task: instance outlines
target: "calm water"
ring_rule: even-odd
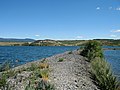
[[[24,46],[19,46],[21,47],[17,46],[12,47],[8,46],[7,47],[5,46],[1,46],[0,49],[0,64],[4,63],[6,61],[11,61],[13,65],[19,65],[24,64],[28,62],[40,59],[51,56],[57,54],[65,52],[65,51],[69,51],[74,50],[79,48],[80,47],[72,46],[51,46],[45,47],[47,46],[43,47],[45,46],[41,47],[37,46],[32,47],[28,46],[30,47]],[[106,59],[110,64],[114,73],[116,74],[120,81],[120,50],[107,50],[103,52],[105,53],[104,54]],[[103,46],[106,48],[116,48],[114,47],[108,46]],[[18,60],[19,60],[19,63],[15,61]],[[115,47],[117,48],[120,48],[120,47]]]
[[[66,51],[71,51],[76,49],[80,47],[74,47],[68,46],[66,47],[62,46],[58,47],[60,46],[47,46],[49,47],[45,46],[46,47],[42,46],[44,47],[36,46],[32,47],[34,46],[29,47],[31,46],[15,46],[11,47],[13,46],[9,46],[5,47],[7,46],[3,46],[1,47],[0,48],[0,64],[1,64],[6,61],[11,61],[13,65],[18,65],[25,64],[25,63],[40,59],[51,56],[57,54],[62,53]],[[18,60],[19,60],[19,63],[15,62]]]

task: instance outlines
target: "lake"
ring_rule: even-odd
[[[79,48],[81,47],[75,46],[33,46],[35,47],[31,46],[0,46],[0,64],[4,63],[6,61],[10,61],[12,64],[12,66],[16,66],[27,63],[28,62],[29,62],[40,59],[52,56],[53,55],[65,52],[66,51],[71,51]],[[107,61],[111,66],[112,70],[114,73],[119,79],[120,81],[120,50],[108,50],[104,51],[104,54]],[[103,47],[108,48],[120,48],[120,47],[106,46]],[[20,62],[15,62],[18,61]]]

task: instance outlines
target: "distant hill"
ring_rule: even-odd
[[[33,39],[28,39],[30,38],[22,39],[10,38],[0,38],[0,42],[32,42],[36,40]]]
[[[104,45],[117,46],[120,46],[120,39],[93,39],[101,42],[102,42],[103,46]]]

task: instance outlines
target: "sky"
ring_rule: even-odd
[[[23,38],[42,39],[66,40],[80,40],[85,39],[83,40],[90,39],[120,39],[120,0],[0,0],[0,38]]]

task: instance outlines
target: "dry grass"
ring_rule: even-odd
[[[46,63],[40,63],[39,65],[40,69],[49,68],[49,65]]]

